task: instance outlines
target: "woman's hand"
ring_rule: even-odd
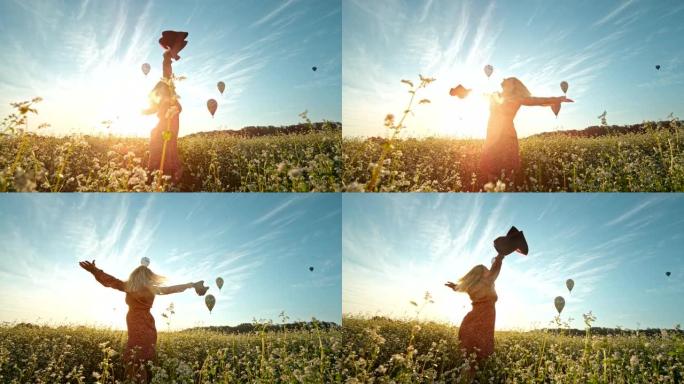
[[[450,288],[454,291],[457,291],[458,285],[450,281],[444,284],[444,285]]]
[[[79,264],[82,268],[91,273],[94,273],[95,270],[97,270],[97,268],[95,264],[95,260],[91,261],[93,262],[85,261],[79,262]]]
[[[575,101],[564,96],[561,97],[559,97],[559,102],[573,102]]]
[[[166,58],[171,59],[173,56],[174,55],[171,49],[169,48],[168,48],[164,50],[163,54],[163,58],[168,59]]]

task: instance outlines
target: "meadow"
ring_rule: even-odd
[[[244,334],[228,334],[203,330],[196,330],[172,332],[158,332],[157,359],[151,367],[152,383],[326,383],[342,382],[340,368],[341,332],[338,327],[323,329],[314,327],[310,329],[279,331],[261,330]],[[107,329],[73,326],[48,327],[25,324],[11,325],[0,325],[0,383],[125,383],[122,355],[126,341],[126,332]]]
[[[523,175],[515,180],[503,180],[495,185],[484,186],[479,181],[479,161],[483,140],[468,140],[444,138],[402,139],[391,140],[391,149],[387,150],[387,141],[378,139],[343,138],[343,181],[346,191],[366,191],[374,169],[378,167],[378,160],[383,158],[379,175],[371,190],[385,192],[434,191],[452,191],[589,192],[639,192],[684,191],[684,128],[678,120],[672,120],[667,128],[646,122],[643,133],[612,134],[596,137],[579,137],[559,134],[524,138],[519,141]]]
[[[679,330],[662,331],[657,335],[647,336],[643,333],[630,332],[614,335],[592,335],[589,328],[584,335],[578,336],[568,332],[543,330],[526,332],[495,332],[495,353],[478,368],[473,381],[480,383],[681,383],[684,379],[684,337]],[[458,383],[462,374],[468,370],[470,360],[460,352],[458,344],[458,328],[444,324],[406,320],[395,320],[382,317],[367,318],[345,316],[343,320],[344,358],[343,369],[348,383]]]
[[[184,170],[182,178],[176,184],[160,179],[146,169],[148,154],[148,140],[139,138],[70,136],[61,138],[35,135],[0,137],[0,187],[1,191],[106,192],[145,191],[274,192],[326,192],[340,190],[341,160],[341,142],[339,130],[331,130],[307,133],[246,138],[230,136],[179,138],[179,153]]]
[[[12,191],[81,192],[138,192],[171,191],[193,192],[197,191],[218,192],[332,192],[341,190],[342,157],[340,124],[332,122],[312,123],[304,113],[300,115],[311,129],[266,135],[241,135],[217,133],[193,135],[178,138],[179,154],[183,168],[183,176],[174,184],[168,176],[162,176],[158,170],[150,171],[146,167],[149,156],[148,139],[119,137],[114,135],[93,136],[74,134],[63,137],[41,135],[41,126],[31,127],[28,118],[38,114],[35,105],[43,99],[36,98],[30,101],[11,104],[17,111],[6,117],[0,125],[0,192]],[[250,127],[262,134],[265,129]],[[288,132],[287,127],[277,132]]]
[[[679,119],[671,113],[666,121],[654,122],[645,121],[641,124],[626,126],[608,126],[604,113],[600,127],[590,127],[582,131],[547,132],[518,140],[522,170],[512,179],[503,176],[495,182],[480,174],[479,164],[484,140],[431,137],[418,139],[401,137],[409,117],[415,115],[422,104],[431,104],[430,99],[420,99],[417,94],[436,80],[419,74],[419,81],[401,80],[408,88],[408,103],[400,115],[388,114],[383,123],[387,131],[387,138],[364,138],[344,137],[342,147],[344,168],[342,174],[343,190],[351,192],[458,192],[462,191],[477,192],[645,192],[684,191],[684,127]]]

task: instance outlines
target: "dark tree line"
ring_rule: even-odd
[[[299,134],[322,131],[333,130],[342,130],[342,125],[338,122],[327,122],[301,123],[295,125],[281,126],[248,126],[238,130],[222,130],[203,132],[198,132],[183,137],[207,137],[232,136],[248,138],[261,136],[280,135]]]

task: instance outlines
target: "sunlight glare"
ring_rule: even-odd
[[[119,136],[147,137],[158,121],[156,115],[144,115],[140,112],[149,105],[147,96],[156,83],[158,74],[153,69],[148,76],[144,76],[139,69],[127,64],[114,64],[109,67],[98,66],[93,72],[82,77],[79,81],[80,86],[73,89],[65,95],[65,100],[81,100],[81,108],[93,112],[93,120],[88,121],[88,126],[93,127],[98,134],[111,134]],[[104,127],[103,121],[111,121],[109,128]]]

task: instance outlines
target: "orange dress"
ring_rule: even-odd
[[[559,104],[562,98],[554,97],[505,97],[499,92],[490,97],[490,114],[488,122],[487,133],[480,161],[480,171],[486,182],[500,179],[503,171],[504,177],[512,179],[521,172],[521,164],[517,134],[513,121],[521,106],[551,106]]]
[[[179,115],[182,109],[180,103],[176,100],[172,100],[172,91],[168,85],[160,81],[153,92],[157,92],[160,101],[156,112],[159,121],[155,128],[151,131],[150,140],[150,156],[148,162],[148,170],[151,172],[160,169],[163,149],[163,133],[168,129],[171,135],[166,147],[163,174],[172,176],[173,181],[178,181],[181,173],[181,164],[178,152],[178,147],[177,142],[179,130]],[[165,55],[163,61],[163,77],[170,80],[172,76],[171,59],[169,55]],[[166,113],[173,106],[178,107],[178,111],[167,123]]]
[[[132,363],[135,367],[141,362],[150,361],[154,361],[156,353],[155,349],[157,338],[157,334],[154,319],[150,312],[152,306],[155,298],[155,293],[151,290],[147,290],[135,292],[126,292],[124,282],[98,269],[93,272],[95,279],[103,285],[126,293],[125,300],[129,310],[126,317],[128,336],[124,359],[128,366]],[[177,286],[165,287],[157,287],[157,294],[167,294],[179,292],[187,289],[181,285]]]
[[[484,277],[467,292],[472,302],[472,309],[464,318],[458,332],[461,347],[467,354],[476,353],[478,360],[482,360],[492,354],[494,350],[494,331],[496,314],[495,309],[495,303],[498,298],[495,290],[494,283],[498,275],[501,268],[503,257],[498,255],[492,265],[489,277]]]
[[[490,100],[490,116],[488,122],[486,139],[484,144],[480,162],[480,166],[481,174],[488,179],[499,179],[503,170],[505,177],[510,177],[513,173],[517,174],[520,169],[520,162],[519,147],[517,135],[513,121],[521,105],[519,101],[503,98],[499,95],[493,95]]]

